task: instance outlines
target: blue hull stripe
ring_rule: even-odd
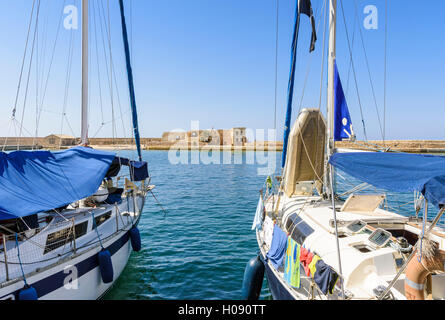
[[[61,271],[41,280],[34,283],[30,283],[36,290],[39,298],[44,296],[64,286],[64,280],[67,275],[63,270]],[[75,265],[77,269],[78,273],[78,278],[98,267],[98,261],[97,254],[96,254],[82,261]],[[129,232],[126,232],[123,236],[106,248],[110,251],[111,255],[113,255],[123,247],[129,240]],[[16,291],[7,295],[14,294],[17,300],[20,289]]]
[[[287,289],[279,280],[271,269],[267,262],[264,262],[265,266],[266,274],[268,282],[269,289],[271,292],[274,300],[295,300],[295,298],[289,293]]]

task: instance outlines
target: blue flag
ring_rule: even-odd
[[[345,139],[350,139],[355,137],[354,133],[351,119],[346,100],[340,79],[336,62],[335,61],[334,89],[335,93],[334,118],[334,141],[341,141]]]

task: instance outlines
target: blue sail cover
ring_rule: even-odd
[[[334,110],[334,141],[341,141],[344,139],[350,139],[354,135],[353,130],[351,117],[349,111],[340,78],[336,62],[335,61],[334,68],[335,69],[334,76],[335,105]]]
[[[133,126],[134,135],[140,163],[142,161],[142,157],[140,137],[138,121],[137,107],[136,102],[134,86],[133,74],[131,65],[130,52],[128,40],[128,35],[125,16],[124,5],[122,0],[119,0],[120,9],[121,17],[122,30],[126,62],[127,74],[129,89],[131,108],[132,112]]]
[[[284,168],[286,161],[287,149],[291,126],[291,122],[293,101],[295,78],[296,60],[298,40],[300,20],[299,8],[297,0],[297,5],[296,9],[295,18],[294,28],[292,41],[291,60],[291,65],[289,77],[288,86],[287,105],[285,122],[284,127],[283,149],[282,160],[282,168]]]
[[[9,153],[0,152],[0,220],[18,218],[62,207],[76,201],[90,196],[96,192],[107,172],[116,154],[82,147],[77,147],[66,151],[54,153],[47,151],[20,151]]]
[[[439,156],[399,153],[370,153],[338,153],[333,155],[329,161],[331,165],[360,180],[379,188],[394,192],[412,192],[416,191],[421,192],[428,201],[437,207],[445,206],[445,156]]]

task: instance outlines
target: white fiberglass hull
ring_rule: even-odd
[[[140,217],[140,213],[133,216],[136,218],[132,223],[128,224],[122,229],[103,239],[101,244],[97,243],[83,251],[67,256],[56,263],[38,268],[33,272],[26,274],[26,282],[36,290],[39,300],[95,300],[100,298],[110,289],[121,274],[124,269],[133,250],[130,238],[130,229],[138,224]],[[0,285],[0,300],[13,300],[18,299],[18,295],[25,285],[22,277],[5,282]],[[111,256],[113,271],[113,282],[105,284],[102,280],[101,273],[99,267],[98,254],[102,249],[102,247],[110,252]],[[142,208],[144,204],[144,197],[138,197],[137,202],[137,208]],[[111,225],[114,221],[111,217],[108,227],[105,223],[102,230],[106,230],[109,228],[116,228]],[[128,205],[124,202],[121,206],[125,207]],[[130,201],[130,206],[133,202],[134,201]]]
[[[44,296],[39,296],[39,300],[94,300],[103,296],[111,287],[120,275],[125,267],[132,251],[128,233],[121,232],[104,244],[105,248],[121,246],[112,256],[114,279],[112,283],[106,284],[102,282],[101,276],[97,260],[97,255],[101,247],[93,249],[90,252],[84,253],[67,261],[28,278],[27,282],[35,288],[38,287],[40,292],[44,292]],[[2,300],[15,299],[17,294],[24,286],[23,281],[19,281],[0,290],[0,295]],[[87,272],[78,278],[76,277],[82,268],[86,268]]]
[[[403,254],[394,246],[398,237],[405,237],[414,245],[422,231],[421,223],[391,212],[379,209],[372,213],[363,214],[338,211],[340,252],[343,271],[346,298],[354,300],[378,300],[378,289],[382,287],[386,288],[400,270],[409,253]],[[332,206],[328,202],[316,197],[283,197],[280,202],[278,211],[280,226],[285,233],[291,234],[293,239],[319,257],[335,270],[339,270],[334,228],[332,226]],[[335,286],[333,294],[322,294],[312,278],[306,275],[300,266],[300,280],[301,284],[299,288],[293,288],[286,282],[282,269],[276,270],[266,256],[270,248],[265,231],[261,228],[256,233],[259,248],[270,290],[274,299],[279,300],[336,300],[343,299],[340,285]],[[433,273],[431,277],[431,300],[441,300],[445,298],[445,273]],[[387,245],[378,248],[372,247],[369,238],[373,231],[380,228],[387,230],[392,234]],[[403,272],[391,290],[392,299],[405,300],[405,280],[407,276]],[[369,223],[363,232],[352,234],[345,233],[344,225],[359,220]],[[435,227],[430,239],[439,244],[439,249],[443,250],[445,242],[445,230],[440,227]],[[270,213],[276,204],[276,197],[266,201],[266,211]],[[290,219],[297,219],[297,223],[289,223]],[[341,203],[337,202],[336,206],[341,207]],[[298,238],[304,235],[304,239]]]

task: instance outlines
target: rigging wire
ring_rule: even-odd
[[[75,34],[74,30],[71,30],[69,47],[68,54],[68,62],[66,72],[65,88],[64,95],[63,110],[61,116],[61,127],[60,134],[63,134],[63,125],[65,120],[68,124],[68,125],[71,129],[72,132],[72,129],[70,125],[69,125],[69,121],[66,115],[67,107],[68,104],[69,88],[71,78],[72,66],[75,42],[74,41]],[[60,141],[59,149],[61,148],[62,140],[61,138]],[[75,136],[75,134],[72,135]]]
[[[376,111],[378,119],[380,131],[383,139],[384,141],[384,132],[382,126],[379,109],[377,101],[373,82],[371,74],[371,71],[367,54],[367,49],[366,51],[364,40],[363,33],[361,28],[359,28],[359,32],[363,49],[364,54],[368,73],[372,93]],[[358,13],[357,8],[356,1],[354,1],[355,9],[355,14],[358,20]]]
[[[57,45],[60,33],[62,21],[63,21],[63,12],[65,7],[66,1],[67,0],[64,0],[62,4],[59,21],[58,20],[58,25],[56,29],[56,35],[53,46],[47,75],[46,76],[46,80],[44,80],[45,85],[43,91],[40,103],[40,108],[38,116],[36,132],[38,135],[38,129],[40,124],[41,114],[41,110],[43,107],[44,102],[46,97],[46,94],[48,87],[49,80],[54,60]]]
[[[307,159],[308,158],[311,168],[315,175],[317,180],[322,184],[324,183],[324,179],[323,178],[319,176],[314,164],[313,163],[311,155],[310,155],[303,136],[301,130],[300,133],[300,138],[302,142]],[[301,112],[306,86],[308,82],[308,78],[311,68],[313,55],[310,55],[309,59],[308,66],[305,77],[304,85],[303,86],[302,95],[300,100],[299,113]],[[321,12],[324,12],[328,0],[324,0],[322,8],[321,7]],[[320,18],[316,29],[316,30],[318,34],[319,26],[320,28],[322,18]],[[318,10],[318,6],[315,11],[315,15],[317,16]],[[318,138],[318,131],[317,132],[317,134],[314,138]],[[317,129],[318,130],[318,126],[317,124]],[[317,155],[316,153],[315,158]]]
[[[364,134],[365,141],[368,141],[366,130],[365,119],[364,121],[363,110],[360,95],[358,85],[357,77],[355,69],[350,41],[349,35],[347,27],[345,14],[344,12],[343,1],[341,0],[340,1],[342,11],[343,21],[344,22],[346,35],[349,52],[351,60],[353,73],[354,77],[355,86],[358,100],[360,109],[362,123]]]
[[[308,63],[303,86],[302,93],[300,101],[299,109],[299,113],[301,111],[308,81],[309,75],[311,70],[312,64],[313,55],[311,54],[309,58],[309,62]],[[318,24],[316,28],[316,32],[318,33],[321,22],[322,19],[320,18],[318,22]],[[324,0],[323,3],[323,5],[321,9],[321,12],[323,12],[326,5],[326,0]],[[315,16],[319,15],[318,14],[319,7],[317,7],[315,11]]]
[[[98,10],[97,10],[99,18],[100,32],[102,39],[102,45],[104,57],[104,61],[109,61],[109,63],[105,63],[105,66],[108,86],[110,93],[111,105],[112,111],[111,109],[112,121],[103,121],[103,126],[110,123],[112,124],[113,138],[113,143],[115,143],[114,139],[117,135],[117,128],[116,121],[121,119],[121,123],[123,130],[123,134],[126,139],[127,135],[126,127],[124,121],[124,116],[127,112],[123,113],[116,73],[116,68],[114,64],[114,60],[112,55],[111,40],[111,22],[110,20],[109,7],[107,15],[105,12],[105,9],[102,2],[100,0],[100,7],[98,3]],[[119,109],[120,117],[115,117],[114,98],[114,94],[116,94],[117,102]],[[101,127],[97,130],[96,135],[103,128]],[[107,38],[107,46],[106,43],[105,38]]]
[[[29,39],[32,23],[34,14],[35,4],[36,0],[34,0],[33,3],[29,22],[24,52],[22,60],[21,71],[20,70],[19,80],[16,92],[16,96],[14,106],[12,113],[12,118],[15,118],[15,114],[16,114],[18,100],[20,92],[22,79],[23,75],[24,67],[27,54],[28,45],[29,43]]]
[[[349,59],[348,72],[346,88],[345,96],[348,98],[349,96],[350,78],[351,71],[352,67],[352,59]],[[353,32],[352,38],[352,42],[351,46],[352,48],[352,52],[354,49],[356,33],[356,29],[358,17],[357,15],[354,15]],[[353,0],[355,1],[357,0]]]
[[[384,60],[384,100],[383,131],[383,142],[385,146],[386,132],[386,123],[387,101],[387,52],[388,30],[388,0],[385,0],[385,31]]]
[[[319,101],[318,105],[318,109],[321,110],[322,99],[323,93],[323,88],[324,72],[326,52],[326,45],[327,25],[327,18],[328,14],[327,13],[328,8],[325,4],[324,17],[323,38],[322,60],[321,65],[320,89]]]
[[[275,90],[274,111],[274,129],[276,132],[277,126],[277,105],[278,85],[278,58],[279,38],[279,1],[281,0],[276,0],[276,26],[275,57]]]
[[[35,46],[36,37],[37,33],[37,29],[39,18],[41,0],[38,0],[36,15],[36,19],[34,33],[32,47],[29,64],[25,93],[23,104],[22,114],[21,117],[19,134],[17,137],[17,150],[21,149],[20,148],[20,139],[22,136],[23,125],[24,119],[25,110],[26,110],[27,101],[29,85],[31,75],[33,58],[34,58]]]
[[[97,25],[96,12],[96,8],[94,4],[96,2],[92,1],[93,16],[94,28],[95,42],[96,60],[98,79],[99,98],[101,114],[101,118],[102,122],[101,123],[101,128],[104,124],[104,116],[103,107],[102,92],[101,77],[100,68],[99,55],[98,44]]]
[[[113,85],[114,83],[113,74],[113,59],[112,55],[111,38],[111,30],[110,9],[110,2],[111,1],[107,0],[107,31],[109,52],[110,74],[110,85],[111,101],[112,117],[113,121],[112,128],[113,140],[118,137],[117,136],[115,120],[114,101]]]

